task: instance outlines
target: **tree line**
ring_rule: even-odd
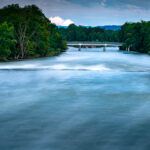
[[[51,56],[56,55],[60,53],[66,49],[66,44],[58,30],[57,26],[53,24],[49,21],[38,7],[34,5],[26,6],[23,8],[21,7],[17,4],[12,4],[14,5],[9,5],[1,9],[0,10],[0,60],[12,60],[22,59],[30,57],[36,57]]]
[[[148,22],[143,21],[136,23],[125,23],[121,28],[121,30],[106,30],[99,27],[93,27],[77,26],[74,24],[69,25],[67,28],[59,28],[54,24],[51,23],[48,18],[46,18],[42,11],[38,7],[34,5],[26,6],[22,8],[17,4],[12,4],[14,5],[9,5],[1,9],[0,10],[0,60],[15,60],[27,58],[50,56],[58,55],[63,51],[67,49],[67,45],[66,41],[83,41],[118,42],[124,43],[120,50],[125,50],[129,49],[133,51],[144,53],[150,53],[150,21]]]
[[[150,55],[150,21],[146,22],[144,21],[140,21],[142,22],[132,23],[126,23],[122,26],[120,31],[119,32],[119,36],[120,42],[123,42],[124,43],[122,47],[120,48],[123,50],[128,50],[126,49],[130,50],[129,49],[133,51],[136,51],[142,53],[149,53]]]
[[[150,55],[150,21],[146,22],[147,21],[140,21],[142,22],[132,23],[125,23],[121,28],[121,30],[105,30],[98,27],[92,27],[76,26],[75,24],[71,24],[68,28],[59,28],[59,32],[60,32],[64,40],[71,41],[90,41],[95,42],[93,41],[106,42],[122,42],[123,44],[123,46],[119,49],[124,50],[129,50],[138,52],[143,53],[149,53]]]
[[[92,27],[78,26],[74,25],[76,24],[72,24],[67,27],[68,28],[62,28],[64,27],[59,28],[59,32],[60,32],[64,40],[71,41],[95,41],[99,42],[97,41],[104,42],[118,42],[119,40],[118,31],[114,30],[106,30],[99,27]]]

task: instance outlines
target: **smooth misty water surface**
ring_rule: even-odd
[[[134,53],[120,52],[115,48],[107,48],[108,51],[104,53],[101,48],[83,49],[79,53],[76,48],[71,48],[60,56],[49,58],[45,58],[15,62],[0,63],[0,150],[150,150],[150,56]]]

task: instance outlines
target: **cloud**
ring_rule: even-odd
[[[106,0],[102,0],[100,4],[100,5],[104,7],[106,3]]]
[[[74,23],[72,20],[68,19],[65,20],[58,16],[54,17],[51,17],[49,18],[52,23],[54,23],[59,26],[69,26],[69,25]]]
[[[60,25],[68,25],[74,21],[76,25],[88,25],[92,26],[105,25],[112,24],[119,25],[125,23],[126,21],[131,22],[136,22],[142,20],[149,21],[150,19],[150,0],[0,0],[0,7],[2,7],[8,4],[17,3],[18,3],[22,6],[28,5],[35,4],[40,7],[47,18],[53,16],[52,21],[53,22]],[[54,16],[59,16],[63,17],[58,19],[59,18]],[[68,18],[70,19],[63,19],[61,18]],[[54,18],[56,18],[56,22],[55,20],[53,21]]]

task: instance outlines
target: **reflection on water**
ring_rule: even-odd
[[[45,58],[16,62],[0,63],[0,150],[149,150],[150,148],[150,100],[150,57],[147,55],[143,55],[135,53],[118,52],[116,48],[108,48],[108,51],[104,53],[101,48],[84,49],[79,53],[76,48],[70,48],[67,52],[59,56],[51,58]]]

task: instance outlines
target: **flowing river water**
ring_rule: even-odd
[[[129,52],[119,52],[117,48],[107,48],[107,52],[102,52],[101,48],[82,49],[79,53],[77,48],[69,48],[69,50],[61,55],[56,57],[27,60],[16,62],[12,62],[0,63],[0,150],[150,150],[150,56],[146,55]]]

